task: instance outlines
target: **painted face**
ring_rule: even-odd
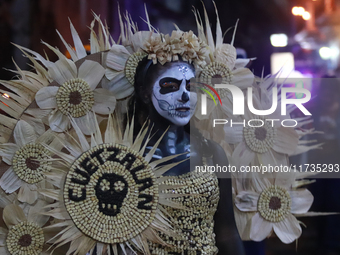
[[[170,121],[174,124],[180,126],[186,125],[189,121],[194,113],[197,102],[197,93],[190,90],[190,79],[194,78],[194,74],[187,64],[179,63],[178,64],[174,64],[160,75],[156,80],[153,86],[152,101],[155,108],[160,115]]]

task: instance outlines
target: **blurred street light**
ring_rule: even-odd
[[[336,47],[330,47],[332,48],[327,47],[323,47],[319,49],[319,54],[322,59],[327,60],[333,58],[337,58],[337,57],[339,54],[339,49]]]
[[[302,16],[304,14],[305,10],[303,7],[300,7],[296,6],[292,8],[292,14],[296,16]]]
[[[286,34],[272,34],[270,37],[270,39],[272,46],[277,47],[283,47],[287,46],[288,42],[288,38]]]
[[[311,14],[307,11],[306,11],[302,14],[302,18],[305,20],[309,20],[311,18]]]

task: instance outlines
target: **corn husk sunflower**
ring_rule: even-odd
[[[118,12],[119,16],[121,32],[122,45],[116,44],[112,45],[108,53],[105,54],[105,59],[106,71],[105,76],[108,82],[103,84],[103,87],[115,93],[117,99],[120,100],[130,96],[134,91],[134,80],[136,69],[139,63],[147,54],[142,49],[142,47],[151,32],[147,31],[138,31],[137,25],[133,22],[128,14],[125,15],[125,22],[123,22],[120,12]]]
[[[94,116],[92,111],[94,110],[99,114],[107,115],[114,111],[116,103],[116,99],[112,93],[102,88],[96,88],[104,75],[105,69],[99,63],[89,60],[85,60],[77,70],[75,63],[65,60],[67,63],[59,60],[55,63],[50,65],[49,70],[51,76],[56,83],[56,86],[50,86],[40,89],[37,93],[35,98],[37,104],[40,108],[45,110],[50,109],[52,110],[48,118],[50,128],[56,132],[61,132],[69,128],[70,122],[69,116],[73,117],[83,132],[87,134],[91,132],[89,127],[89,123],[93,123]]]
[[[140,51],[134,52],[128,52],[133,47],[127,48],[122,45],[113,45],[110,50],[107,54],[106,61],[106,65],[107,67],[105,75],[110,82],[106,83],[104,87],[115,93],[117,95],[117,99],[121,99],[125,98],[129,96],[133,93],[134,89],[134,81],[135,71],[137,67],[139,61],[143,59],[146,55],[146,53]]]
[[[0,83],[6,87],[9,91],[0,90],[0,93],[6,94],[6,97],[0,97],[0,109],[4,111],[7,115],[1,114],[0,123],[1,130],[0,135],[0,143],[6,143],[10,139],[13,130],[16,124],[19,119],[23,120],[32,125],[39,135],[45,133],[45,125],[49,125],[48,116],[51,111],[50,109],[42,109],[30,106],[35,99],[36,93],[41,89],[48,86],[54,80],[51,76],[51,72],[55,74],[59,72],[58,70],[54,71],[53,68],[55,64],[47,60],[37,53],[21,46],[15,45],[31,63],[33,70],[29,71],[22,70],[15,64],[17,70],[12,72],[16,74],[16,79],[8,81],[1,80]],[[110,38],[107,27],[104,27],[98,16],[94,15],[96,17],[91,24],[91,53],[94,54],[109,49],[111,45]],[[58,33],[69,52],[73,61],[68,60],[57,50],[48,45],[53,51],[54,49],[60,59],[58,66],[63,67],[61,63],[65,63],[64,67],[68,67],[69,64],[74,66],[74,62],[84,58],[87,54],[78,34],[71,23],[70,26],[75,47],[75,51],[65,41],[62,36]],[[97,20],[99,27],[99,31],[97,35],[93,30]]]
[[[276,77],[270,77],[268,78],[259,80],[258,85],[250,89],[248,87],[248,93],[252,91],[252,106],[248,105],[245,110],[245,115],[237,117],[236,116],[229,118],[238,123],[245,122],[245,127],[238,125],[231,126],[225,125],[224,130],[226,143],[236,145],[231,158],[232,163],[238,166],[247,166],[254,161],[255,157],[258,163],[266,166],[283,165],[287,165],[288,161],[287,157],[305,152],[312,149],[316,149],[320,148],[321,144],[316,144],[315,141],[307,141],[302,138],[307,134],[312,134],[316,132],[312,129],[303,129],[305,125],[312,123],[312,119],[308,117],[293,119],[289,116],[296,107],[289,107],[287,111],[286,115],[281,115],[281,97],[276,95],[281,95],[280,91],[281,87],[277,83]],[[264,117],[253,114],[249,109],[252,108],[260,111],[271,109],[273,104],[272,102],[278,102],[276,110],[272,113]],[[295,124],[295,127],[287,127]],[[282,125],[282,121],[284,121],[285,126]]]
[[[41,200],[37,201],[34,206],[18,206],[13,199],[14,195],[12,195],[13,197],[7,199],[5,203],[3,198],[1,205],[5,205],[3,212],[3,220],[7,228],[0,227],[0,253],[3,255],[11,255],[15,254],[26,255],[47,255],[51,253],[47,251],[50,246],[46,243],[49,233],[44,232],[42,228],[48,221],[50,217],[39,214],[45,211],[44,206],[46,206],[46,202]]]
[[[50,83],[48,87],[40,88],[35,95],[35,100],[39,108],[43,112],[48,112],[47,121],[43,118],[40,113],[36,114],[36,108],[33,114],[33,118],[42,119],[54,132],[62,132],[70,127],[69,116],[74,117],[82,131],[89,135],[93,126],[90,125],[95,117],[92,113],[93,109],[97,114],[108,115],[114,111],[116,103],[116,99],[113,93],[101,88],[101,81],[105,73],[105,69],[100,63],[90,60],[82,60],[87,55],[86,51],[71,22],[71,30],[73,39],[75,46],[75,51],[65,42],[61,35],[60,36],[67,49],[69,50],[72,60],[69,59],[58,50],[46,43],[42,43],[58,56],[59,60],[55,62],[51,62],[35,52],[22,47],[19,48],[28,56],[30,53],[34,58],[30,57],[31,60],[42,62],[42,67],[47,69],[46,75]],[[108,48],[107,44],[112,45],[103,39],[106,32],[101,29],[99,38],[96,38],[93,28],[94,22],[91,25],[91,45],[94,45],[94,50],[90,50],[94,52],[103,48]],[[102,28],[102,22],[98,23]],[[98,47],[101,45],[107,45],[104,47]]]
[[[236,49],[233,45],[236,29],[235,29],[232,42],[229,44],[223,43],[223,37],[216,5],[215,7],[217,17],[216,32],[216,41],[214,42],[208,16],[204,7],[206,31],[204,33],[204,26],[199,14],[198,11],[194,10],[198,32],[198,37],[207,45],[208,53],[207,64],[198,74],[199,82],[214,86],[216,84],[231,84],[236,86],[243,90],[253,85],[254,75],[249,69],[245,67],[251,59],[237,59]],[[217,88],[216,90],[220,97],[223,105],[228,104],[227,96],[230,95],[229,90]],[[207,102],[208,116],[216,106],[212,100],[208,100]],[[196,115],[201,119],[205,119],[207,117],[205,116]],[[222,111],[225,109],[222,106]]]
[[[5,143],[0,145],[0,154],[4,163],[7,165],[7,170],[0,179],[0,186],[6,193],[10,194],[18,190],[18,201],[31,204],[35,203],[39,196],[38,189],[52,188],[53,186],[45,180],[49,178],[53,178],[50,171],[60,171],[55,168],[60,168],[51,157],[51,153],[42,145],[42,143],[54,146],[54,143],[49,131],[40,136],[36,133],[33,127],[23,120],[19,120],[15,128],[13,134],[14,143]]]
[[[273,231],[283,243],[290,243],[299,238],[302,232],[300,224],[303,224],[295,218],[297,217],[322,215],[323,213],[308,212],[313,202],[313,195],[303,186],[311,181],[295,180],[301,177],[299,173],[277,173],[270,178],[255,177],[251,179],[252,184],[246,188],[238,182],[236,186],[238,190],[235,196],[236,213],[243,212],[243,217],[235,219],[242,238],[257,241],[261,241],[270,236]],[[240,181],[236,178],[236,182]]]
[[[97,254],[107,254],[112,246],[113,254],[117,254],[117,247],[120,246],[124,251],[127,247],[132,250],[137,250],[149,255],[147,241],[165,244],[158,235],[157,232],[173,235],[172,228],[169,222],[163,214],[162,204],[183,210],[183,206],[169,200],[167,198],[184,195],[178,194],[161,193],[163,189],[168,189],[169,184],[162,187],[161,183],[169,177],[162,177],[163,173],[180,163],[166,164],[173,156],[150,162],[159,142],[157,142],[147,154],[143,156],[147,144],[150,138],[147,134],[147,129],[141,130],[137,137],[133,140],[133,126],[128,124],[123,135],[119,130],[115,121],[110,117],[103,137],[97,124],[97,131],[92,134],[90,143],[82,133],[73,119],[72,124],[77,136],[67,135],[60,141],[69,152],[68,154],[55,150],[51,147],[47,146],[53,153],[60,157],[64,165],[69,168],[68,173],[60,177],[62,190],[42,190],[40,193],[57,201],[51,205],[51,210],[46,214],[61,221],[48,227],[50,229],[64,227],[64,231],[60,232],[52,241],[56,247],[70,242],[69,254],[85,254],[89,252],[93,252],[96,246]]]
[[[128,14],[125,15],[125,22],[123,22],[119,12],[120,21],[122,45],[113,45],[107,54],[105,62],[107,67],[105,76],[110,81],[102,85],[103,87],[115,92],[117,99],[122,99],[131,95],[134,90],[133,86],[137,65],[145,57],[153,61],[153,65],[159,63],[163,65],[168,62],[179,60],[179,55],[183,61],[192,62],[198,66],[206,65],[205,60],[206,56],[205,43],[198,38],[192,31],[186,32],[181,31],[176,25],[177,30],[172,31],[171,35],[159,33],[150,24],[147,12],[145,9],[147,23],[149,27],[149,31],[138,31],[137,27],[133,22]]]

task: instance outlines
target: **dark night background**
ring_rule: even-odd
[[[14,52],[14,48],[9,42],[13,42],[23,45],[43,54],[43,48],[39,42],[42,40],[61,49],[65,49],[54,30],[58,29],[69,43],[70,37],[68,21],[69,16],[85,44],[88,39],[89,32],[88,27],[92,19],[91,10],[100,15],[102,19],[106,20],[114,39],[118,40],[119,32],[116,1],[102,0],[81,0],[68,1],[60,0],[56,1],[42,0],[0,0],[0,56],[0,66],[8,68],[12,67],[11,55],[15,55],[15,59],[21,67],[25,68],[24,60]],[[236,1],[222,0],[217,0],[216,3],[219,13],[223,32],[234,26],[238,18],[240,21],[234,46],[245,49],[249,57],[257,57],[251,67],[257,75],[261,74],[263,67],[265,74],[270,74],[270,55],[275,51],[282,51],[283,49],[275,49],[270,42],[270,35],[274,33],[284,33],[290,36],[303,29],[305,21],[291,14],[292,6],[304,4],[302,0],[240,0]],[[145,24],[139,17],[145,17],[143,3],[147,6],[152,24],[162,32],[167,33],[174,29],[173,23],[177,24],[183,30],[197,30],[192,10],[192,6],[203,12],[201,0],[169,0],[165,1],[149,0],[119,0],[119,4],[122,11],[127,10],[138,24],[140,29],[146,29]],[[211,24],[214,30],[216,19],[213,2],[205,0],[204,3],[209,15]],[[318,0],[315,4],[316,15],[323,12],[323,2]],[[0,79],[10,79],[10,74],[1,69]],[[233,30],[229,30],[225,37],[225,42],[230,42]],[[300,47],[295,47],[295,54],[300,54]],[[56,57],[48,52],[50,58]],[[293,44],[287,47],[294,48]]]

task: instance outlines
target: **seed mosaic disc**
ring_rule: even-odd
[[[90,237],[98,241],[111,244],[124,242],[141,233],[154,219],[158,202],[158,186],[152,169],[140,154],[125,146],[116,144],[101,144],[83,153],[72,165],[67,175],[64,190],[64,199],[66,208],[77,228]]]

